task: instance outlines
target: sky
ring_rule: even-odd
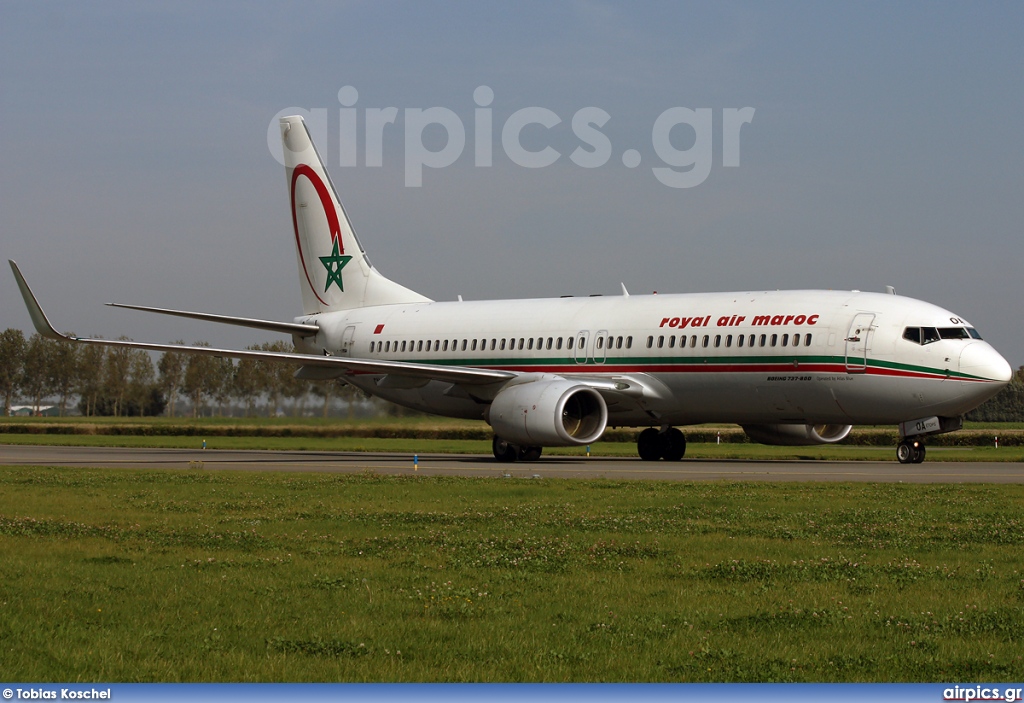
[[[1014,367],[1024,365],[1024,285],[1021,228],[1024,217],[1024,75],[1020,50],[1024,3],[888,2],[832,3],[388,2],[0,2],[0,254],[18,262],[55,326],[77,334],[238,347],[276,339],[272,334],[103,307],[111,301],[289,321],[300,312],[300,291],[284,171],[267,144],[280,115],[301,111],[323,121],[320,150],[362,243],[381,273],[436,300],[619,294],[621,282],[632,293],[824,288],[885,290],[936,303],[971,321]],[[0,271],[0,327],[32,328],[11,275]],[[385,108],[397,108],[379,140],[363,130]],[[341,160],[353,147],[342,124],[356,119],[355,166]],[[656,174],[688,172],[687,187],[667,186]],[[444,114],[446,122],[416,127],[416,119]],[[492,134],[476,127],[478,115],[486,115]],[[413,168],[432,158],[443,167]],[[559,157],[541,167],[542,153]]]

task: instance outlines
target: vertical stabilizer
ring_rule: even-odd
[[[309,314],[377,305],[423,302],[430,300],[384,277],[372,267],[358,241],[334,187],[301,117],[291,115],[280,120],[293,232],[296,246],[304,314]]]

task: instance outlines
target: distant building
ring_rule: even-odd
[[[33,406],[23,405],[12,405],[10,416],[29,417],[35,415],[49,417],[55,417],[59,416],[59,408],[56,406],[40,406],[40,412],[35,414]]]

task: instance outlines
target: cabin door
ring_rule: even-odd
[[[608,336],[608,330],[599,330],[595,336],[593,344],[592,359],[597,364],[605,364],[607,356],[607,345],[611,344],[611,337]]]
[[[859,313],[854,317],[846,338],[846,373],[866,373],[868,354],[870,347],[870,338],[872,330],[872,325],[875,315],[871,313]]]
[[[343,332],[339,353],[340,356],[351,356],[351,354],[354,343],[355,326],[347,326]]]
[[[587,344],[589,336],[589,331],[584,330],[577,333],[574,347],[573,349],[574,359],[577,364],[585,364],[588,356]]]

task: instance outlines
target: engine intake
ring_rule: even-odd
[[[795,446],[804,446],[836,443],[847,437],[852,428],[852,425],[821,424],[817,425],[805,424],[776,424],[774,425],[743,425],[742,428],[749,438],[756,442],[768,445]]]
[[[500,391],[491,403],[487,419],[497,435],[508,442],[526,446],[572,446],[589,444],[599,439],[607,426],[607,407],[601,395],[590,387],[565,379],[556,378],[552,380],[537,380],[507,386]]]

